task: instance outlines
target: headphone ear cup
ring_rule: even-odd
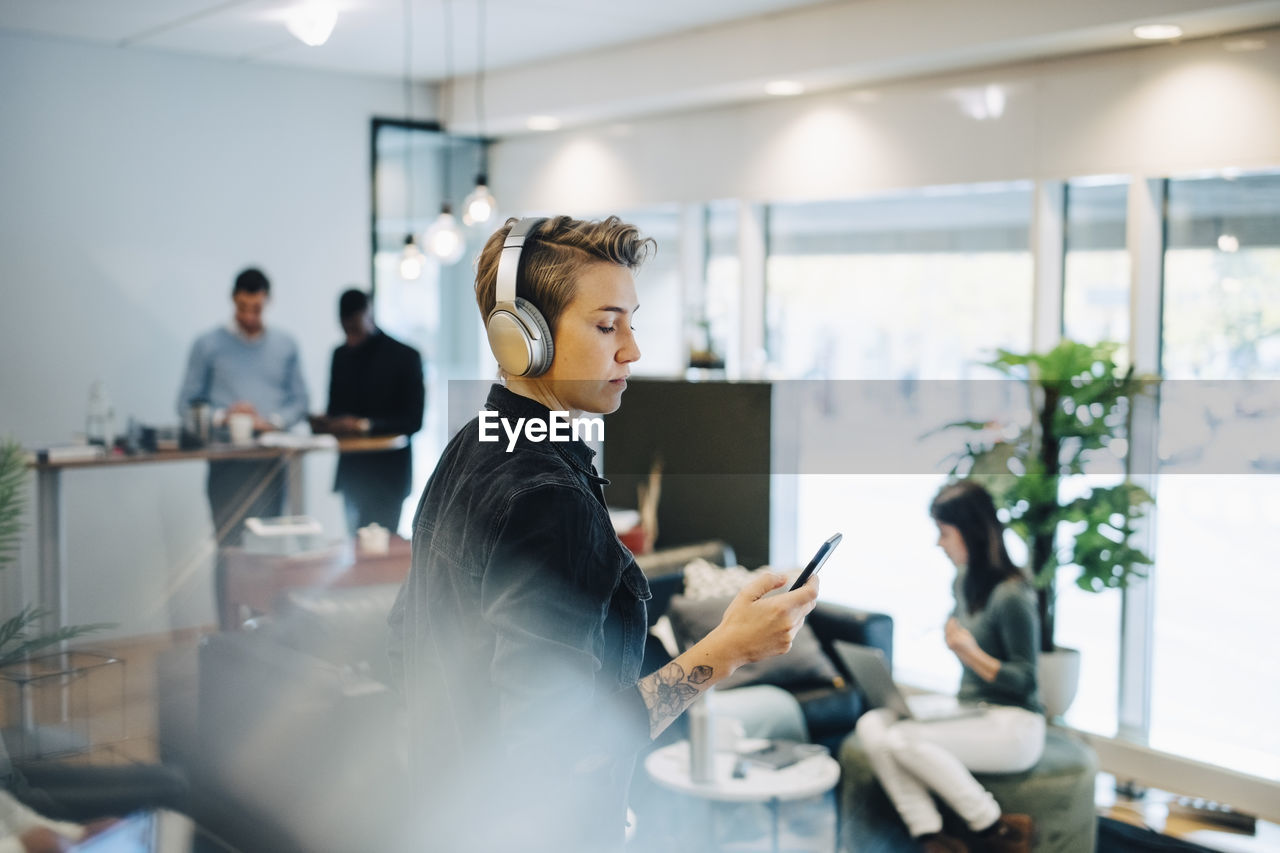
[[[486,329],[490,347],[499,365],[506,374],[514,376],[533,377],[545,373],[550,367],[554,354],[554,345],[549,327],[544,318],[533,304],[518,297],[514,302],[494,310],[487,322]]]
[[[532,377],[541,375],[549,369],[554,358],[554,347],[553,336],[545,319],[539,310],[528,300],[517,297],[514,304],[518,315],[521,320],[530,331],[537,329],[538,336],[536,340],[529,334],[530,365],[524,376]]]

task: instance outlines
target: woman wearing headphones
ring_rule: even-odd
[[[1029,815],[1002,815],[999,805],[969,772],[1008,773],[1025,771],[1038,761],[1044,748],[1045,722],[1038,697],[1036,672],[1038,625],[1035,597],[1023,573],[1011,562],[1003,541],[1003,529],[988,491],[974,481],[960,481],[943,487],[932,502],[930,513],[939,531],[938,544],[958,570],[954,585],[955,607],[945,626],[946,643],[963,665],[959,700],[988,705],[980,715],[933,722],[900,721],[890,709],[876,709],[861,716],[856,729],[878,778],[911,833],[928,853],[1029,851],[1034,830]],[[966,842],[942,832],[944,822],[929,792],[939,795],[965,822],[970,832]]]
[[[551,436],[553,413],[607,414],[619,408],[632,364],[641,357],[631,321],[639,306],[633,274],[654,244],[615,217],[593,222],[561,218],[510,220],[489,239],[477,261],[476,300],[506,384],[492,386],[485,408],[517,431],[514,442],[485,440],[477,417],[450,440],[425,490],[414,521],[413,566],[391,615],[393,661],[404,681],[422,848],[456,851],[607,851],[622,847],[630,779],[638,750],[670,724],[698,695],[745,663],[784,652],[816,599],[817,585],[763,598],[785,580],[777,574],[760,578],[733,600],[717,629],[666,667],[641,678],[649,585],[612,530],[592,452],[581,440],[532,440],[531,435]]]

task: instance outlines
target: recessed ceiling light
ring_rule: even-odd
[[[1145,40],[1169,40],[1181,37],[1183,32],[1181,27],[1173,24],[1149,24],[1134,27],[1133,32],[1135,37]]]
[[[541,131],[553,131],[559,129],[562,125],[561,120],[555,117],[546,115],[537,115],[527,118],[526,125],[530,130]]]
[[[800,83],[796,81],[784,80],[769,81],[765,86],[765,92],[770,95],[777,96],[792,96],[800,94],[804,92],[804,86]]]
[[[286,27],[291,34],[308,46],[316,47],[325,44],[334,30],[338,14],[336,6],[329,0],[310,0],[310,2],[296,7],[289,11],[285,20]]]

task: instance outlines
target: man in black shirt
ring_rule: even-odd
[[[422,362],[418,351],[386,335],[374,325],[369,297],[359,289],[349,289],[340,296],[339,315],[347,343],[335,349],[333,354],[327,415],[320,429],[340,435],[411,435],[421,429],[425,400]],[[411,447],[392,450],[340,454],[334,489],[344,495],[348,524],[352,531],[375,522],[394,532],[398,527],[403,501],[410,494],[412,473]]]

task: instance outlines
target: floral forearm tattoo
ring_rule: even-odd
[[[639,681],[638,687],[649,710],[651,736],[656,737],[690,705],[703,689],[698,685],[703,685],[712,678],[714,671],[711,666],[697,665],[687,675],[682,665],[675,661]]]

